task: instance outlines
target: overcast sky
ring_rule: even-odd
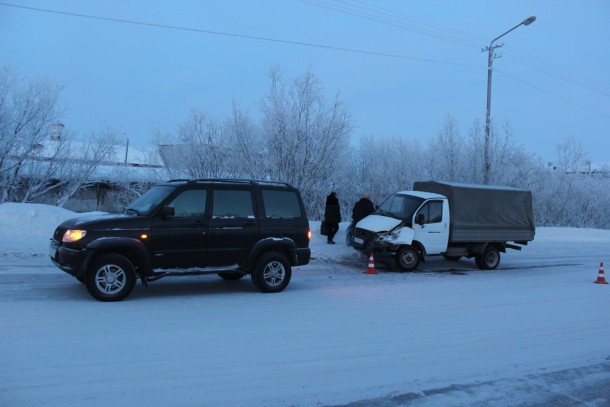
[[[495,51],[502,56],[493,60],[492,118],[512,125],[517,142],[547,161],[553,159],[555,143],[576,136],[594,162],[610,162],[610,50],[610,2],[605,0],[384,1],[346,0],[249,0],[203,1],[119,0],[95,1],[69,0],[0,0],[0,63],[8,64],[25,77],[47,76],[67,85],[61,97],[68,111],[62,119],[66,128],[84,135],[109,125],[136,145],[150,146],[152,129],[161,128],[173,131],[194,106],[219,119],[229,114],[233,100],[258,118],[260,102],[269,87],[268,70],[279,64],[288,80],[309,69],[320,79],[329,100],[338,92],[357,122],[354,135],[393,136],[424,140],[438,133],[448,113],[454,117],[465,136],[475,119],[485,120],[487,76],[487,53],[481,51],[494,39],[533,14],[537,19],[532,25],[519,27],[496,42],[505,45]]]

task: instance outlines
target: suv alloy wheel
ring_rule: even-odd
[[[87,272],[86,281],[86,287],[90,294],[95,298],[101,301],[119,301],[125,298],[130,294],[134,287],[136,279],[136,275],[134,267],[128,259],[120,255],[114,254],[107,254],[101,256],[95,261]]]

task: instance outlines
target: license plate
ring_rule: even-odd
[[[362,244],[364,243],[364,240],[360,238],[356,237],[354,237],[353,241],[355,242],[353,243]]]
[[[56,255],[57,247],[57,246],[54,242],[50,243],[49,252],[49,256],[54,259]]]

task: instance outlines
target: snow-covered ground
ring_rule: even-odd
[[[499,270],[479,271],[472,260],[452,262],[432,257],[414,273],[403,273],[376,263],[377,275],[364,274],[369,260],[343,244],[344,223],[333,246],[315,233],[311,243],[313,259],[309,265],[295,268],[292,281],[284,293],[259,294],[247,278],[232,282],[212,276],[161,279],[145,288],[138,285],[127,301],[105,304],[91,299],[82,284],[53,266],[47,257],[48,240],[57,223],[74,213],[42,205],[1,204],[0,209],[0,406],[297,406],[347,405],[354,406],[610,406],[610,285],[592,284],[597,279],[600,262],[610,263],[610,230],[538,228],[535,241],[521,252],[504,253]],[[311,222],[314,233],[320,223]]]

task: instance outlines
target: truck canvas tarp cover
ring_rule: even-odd
[[[532,196],[530,191],[508,187],[453,183],[445,183],[433,181],[414,182],[413,190],[441,194],[447,197],[449,202],[451,222],[450,229],[450,242],[479,242],[502,241],[526,242],[534,239],[535,230],[532,203]]]

